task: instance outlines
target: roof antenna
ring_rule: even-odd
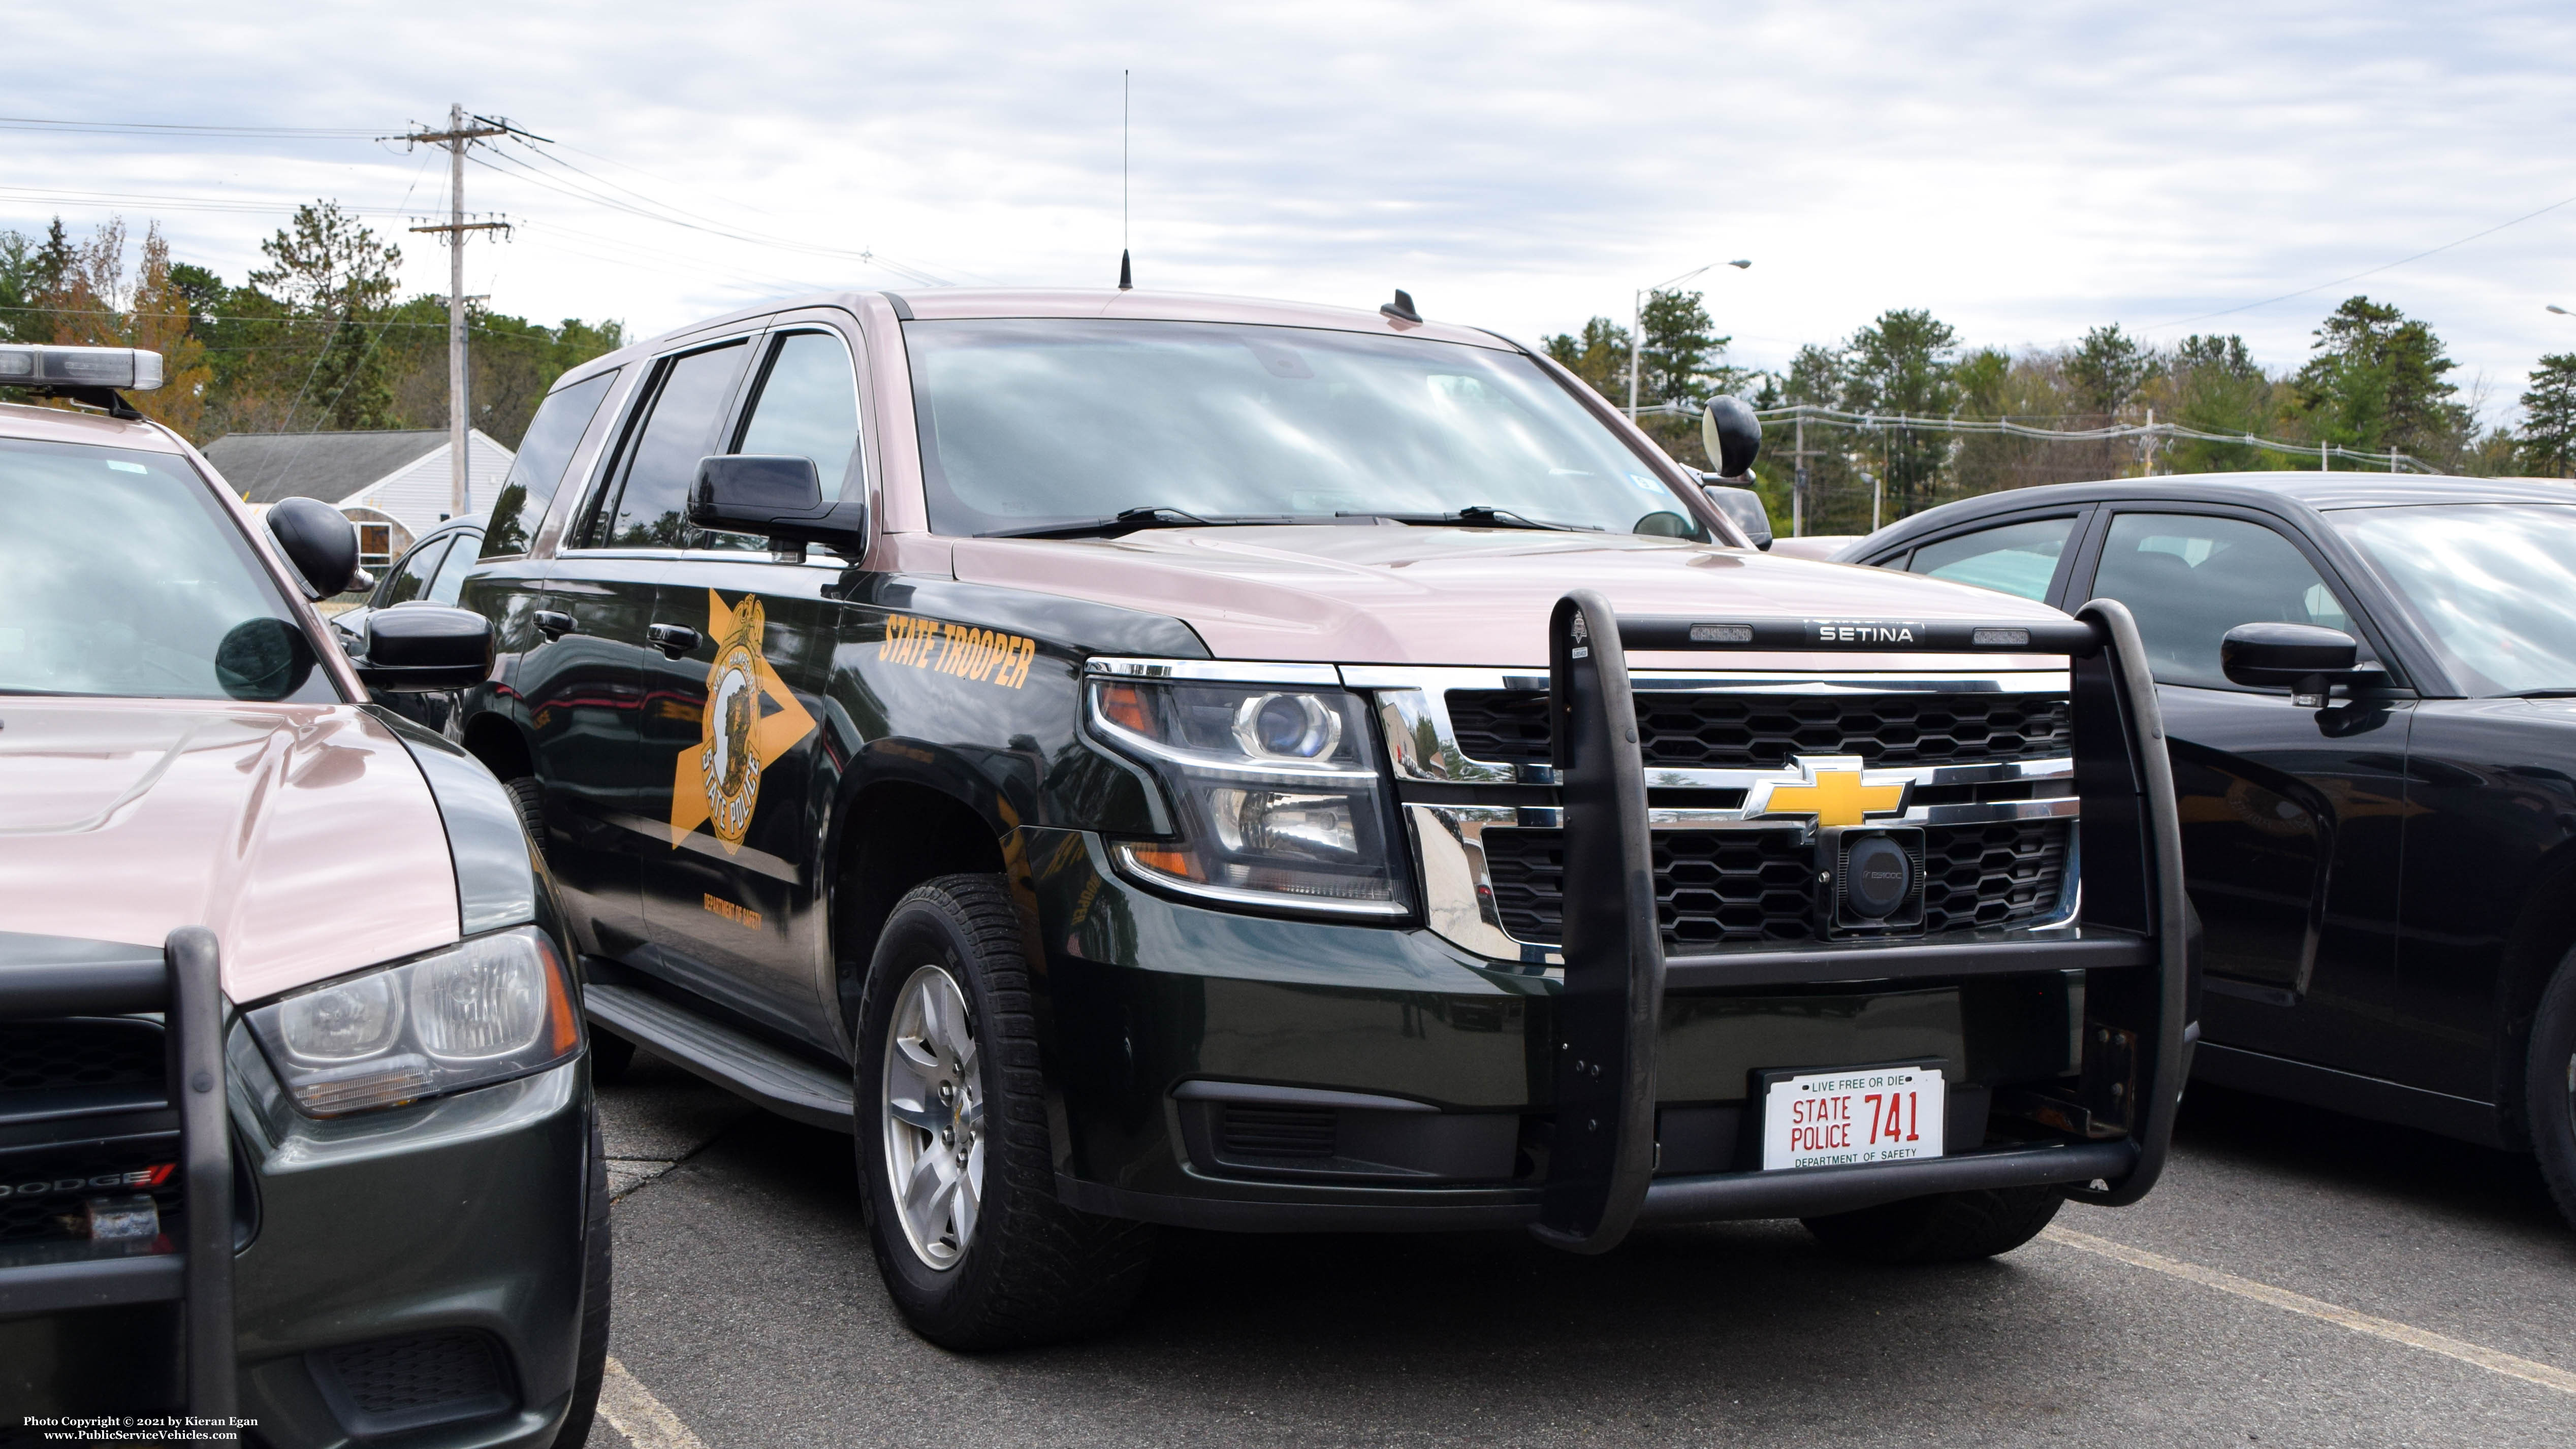
[[[1408,323],[1421,324],[1423,320],[1407,290],[1395,289],[1393,302],[1380,306],[1379,312],[1389,318]]]
[[[1129,228],[1129,128],[1131,71],[1122,68],[1122,253],[1118,289],[1122,291],[1133,290]]]

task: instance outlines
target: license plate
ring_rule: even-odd
[[[1928,1067],[1892,1067],[1792,1076],[1771,1082],[1763,1110],[1763,1166],[1764,1170],[1873,1163],[1942,1156],[1947,1086],[1939,1069]]]

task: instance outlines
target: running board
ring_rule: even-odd
[[[594,983],[584,987],[585,1013],[599,1024],[653,1050],[687,1070],[769,1110],[805,1124],[847,1134],[854,1134],[851,1081],[748,1035],[631,988]]]

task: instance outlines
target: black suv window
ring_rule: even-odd
[[[615,368],[556,391],[545,398],[530,423],[494,506],[480,552],[483,558],[522,554],[528,551],[577,446],[617,373]]]
[[[745,342],[738,340],[677,358],[664,367],[648,416],[629,447],[604,547],[703,547],[765,549],[765,541],[738,535],[710,535],[685,524],[685,497],[701,458],[718,451],[716,433],[750,350]]]
[[[414,549],[402,562],[396,571],[385,579],[371,603],[376,607],[385,607],[418,599],[424,596],[441,559],[449,551],[453,535],[434,539]]]
[[[1926,544],[1916,550],[1904,567],[1910,572],[2000,591],[2034,600],[2044,600],[2077,519],[2069,516],[2015,522]]]
[[[2120,600],[2134,613],[2154,677],[2159,683],[2229,688],[2219,662],[2220,640],[2229,629],[2248,622],[2288,622],[2351,631],[2353,626],[2341,603],[2300,550],[2272,528],[2235,518],[2124,512],[2112,522],[2097,571],[2094,595]]]
[[[859,426],[854,371],[848,350],[836,333],[798,332],[779,338],[736,451],[744,454],[806,457],[815,461],[826,498],[837,498],[848,480],[857,451]]]

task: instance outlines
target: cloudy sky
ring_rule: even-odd
[[[520,224],[511,242],[469,246],[469,287],[511,314],[618,318],[647,333],[754,298],[825,286],[1111,283],[1121,241],[1120,74],[1133,71],[1129,237],[1142,285],[1373,305],[1404,285],[1430,314],[1533,337],[1628,309],[1632,290],[1729,257],[1755,262],[1702,279],[1738,362],[1768,366],[1896,306],[1929,308],[1976,344],[2054,345],[2112,320],[2161,343],[2195,331],[2240,331],[2267,364],[2295,365],[2320,315],[2358,290],[2431,320],[2500,419],[2539,352],[2576,348],[2574,276],[2576,6],[2534,3],[1561,5],[1427,4],[673,4],[339,5],[248,0],[184,7],[86,3],[15,6],[7,117],[177,126],[351,130],[351,137],[64,131],[0,120],[0,229],[158,219],[180,253],[237,279],[296,200],[331,196],[391,231],[446,204],[445,158],[371,140],[464,103],[555,143],[504,142],[467,170],[467,206]],[[406,283],[444,291],[444,253],[406,236]]]

